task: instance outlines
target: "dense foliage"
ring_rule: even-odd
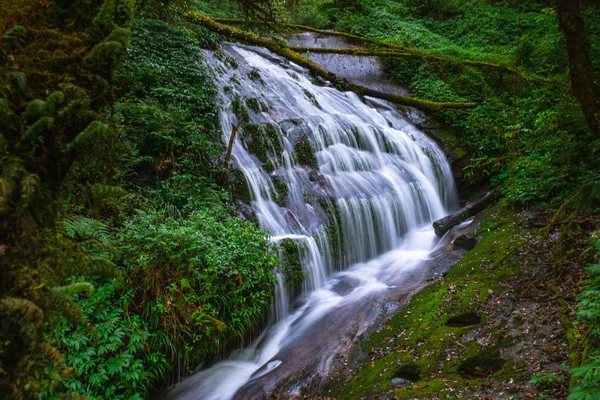
[[[273,267],[278,263],[261,230],[233,216],[227,195],[213,183],[223,146],[216,122],[215,90],[210,72],[203,64],[201,46],[214,45],[215,35],[196,28],[179,27],[177,7],[147,1],[139,5],[134,18],[133,1],[108,0],[98,5],[76,1],[39,1],[34,5],[13,1],[0,20],[1,47],[0,136],[1,271],[0,284],[0,393],[8,398],[23,399],[85,396],[89,398],[144,398],[167,381],[188,373],[190,368],[246,338],[262,319],[273,291]]]
[[[577,312],[578,321],[588,330],[588,341],[584,344],[581,365],[573,370],[573,375],[576,383],[571,391],[567,400],[588,400],[600,397],[600,239],[596,231],[592,236],[592,240],[593,248],[596,252],[596,256],[597,262],[588,266],[589,277],[583,290],[579,297],[579,308]]]
[[[135,9],[133,0],[10,0],[3,5],[0,22],[0,394],[10,399],[81,397],[105,399],[143,398],[203,361],[246,339],[262,320],[273,289],[273,269],[277,262],[262,230],[233,216],[228,195],[215,185],[224,145],[216,121],[214,78],[203,63],[201,47],[214,48],[220,37],[180,18],[180,11],[194,8],[208,15],[270,21],[274,19],[345,31],[379,41],[393,43],[429,57],[384,60],[386,69],[421,99],[479,103],[472,111],[441,110],[435,121],[452,128],[472,162],[468,170],[474,179],[481,174],[503,190],[505,201],[514,204],[541,203],[560,212],[597,211],[600,192],[600,142],[571,90],[566,47],[552,2],[379,0],[139,1]],[[592,265],[578,316],[590,333],[583,366],[575,371],[573,399],[594,398],[598,380],[598,265]],[[594,72],[600,75],[600,9],[592,2],[582,1]]]

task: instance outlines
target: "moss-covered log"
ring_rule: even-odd
[[[497,198],[499,194],[498,190],[494,190],[487,193],[484,197],[477,201],[469,204],[461,209],[453,213],[434,222],[433,226],[436,234],[440,236],[468,218],[477,214],[483,211]]]
[[[287,44],[280,40],[274,40],[266,39],[256,34],[227,26],[212,19],[194,12],[186,13],[186,18],[191,21],[202,25],[220,34],[233,39],[266,48],[279,55],[288,59],[301,66],[306,68],[320,77],[333,83],[341,90],[351,90],[357,92],[358,94],[383,99],[399,105],[412,107],[429,112],[437,112],[445,108],[456,108],[475,107],[476,103],[439,102],[435,102],[381,92],[363,86],[352,84],[336,75],[315,62],[301,55],[290,48]]]
[[[395,44],[387,43],[374,40],[351,34],[344,32],[323,30],[304,25],[290,24],[282,24],[281,26],[297,31],[308,31],[325,35],[343,37],[348,39],[355,43],[359,43],[364,45],[378,47],[382,47],[399,50],[403,50],[405,47]],[[214,21],[228,25],[254,25],[263,26],[265,25],[257,21],[248,21],[241,19],[237,19],[215,18]]]
[[[310,47],[290,46],[290,49],[299,53],[341,54],[359,56],[370,56],[396,58],[403,59],[422,59],[431,61],[462,64],[492,69],[513,74],[521,74],[520,72],[509,66],[481,61],[468,60],[464,60],[412,50],[395,50],[378,49],[342,48],[316,48]]]
[[[400,59],[421,59],[436,62],[450,63],[467,65],[479,68],[488,69],[519,76],[523,78],[531,81],[556,84],[557,82],[535,75],[529,74],[507,65],[493,63],[485,61],[469,60],[463,60],[438,54],[432,54],[425,52],[407,48],[403,46],[395,44],[382,42],[343,32],[323,30],[318,29],[308,26],[292,24],[282,24],[283,27],[299,31],[307,31],[329,36],[343,37],[354,43],[368,47],[368,49],[346,48],[326,48],[298,47],[290,46],[290,49],[299,53],[307,53],[305,52],[373,56],[397,58]],[[264,25],[257,21],[247,21],[240,19],[215,18],[214,21],[228,25]]]

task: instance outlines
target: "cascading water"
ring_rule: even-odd
[[[292,370],[327,364],[328,353],[352,325],[356,326],[367,307],[394,287],[398,287],[427,257],[436,241],[430,222],[447,214],[447,210],[457,205],[451,172],[443,154],[434,143],[386,103],[372,99],[365,103],[355,93],[345,93],[311,80],[303,69],[264,50],[240,45],[225,44],[220,52],[207,54],[218,80],[222,105],[220,117],[225,142],[229,140],[231,126],[244,117],[232,154],[236,166],[243,174],[250,190],[251,205],[260,225],[271,234],[273,242],[292,241],[297,247],[304,276],[299,305],[293,310],[294,301],[286,290],[289,285],[282,281],[283,271],[276,271],[280,281],[274,303],[274,322],[251,347],[235,352],[231,357],[185,380],[168,393],[168,397],[179,399],[200,399],[261,398],[282,379],[289,378]]]

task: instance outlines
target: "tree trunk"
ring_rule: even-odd
[[[560,27],[564,34],[567,48],[572,90],[577,99],[580,103],[587,122],[595,133],[600,134],[600,86],[594,72],[593,66],[589,54],[590,44],[581,13],[581,9],[580,0],[556,0],[557,7],[557,11]]]

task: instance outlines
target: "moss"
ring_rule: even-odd
[[[247,108],[256,113],[263,111],[262,107],[260,106],[262,105],[261,101],[257,98],[249,98],[244,101],[247,107]]]
[[[288,187],[286,182],[279,180],[275,180],[274,183],[275,188],[276,192],[276,196],[274,200],[279,206],[284,207],[285,205],[285,200],[288,194]]]
[[[336,201],[331,201],[321,197],[317,202],[327,217],[327,222],[324,227],[324,231],[326,232],[331,248],[334,267],[341,267],[345,265],[344,258],[346,253],[344,247],[341,222],[339,211]]]
[[[294,148],[296,156],[296,160],[298,164],[310,167],[316,170],[318,169],[316,158],[313,152],[312,148],[308,139],[302,139],[297,142]]]
[[[233,170],[229,171],[229,188],[232,198],[243,202],[249,204],[251,199],[250,191],[244,175],[240,170]]]
[[[474,318],[468,320],[477,324],[440,324],[440,321],[451,321],[462,320],[465,315],[471,315],[487,302],[490,296],[500,291],[500,282],[512,279],[520,273],[520,268],[506,257],[507,253],[521,244],[523,239],[519,234],[520,229],[513,217],[496,214],[488,210],[480,224],[477,234],[483,237],[476,247],[448,272],[445,278],[430,285],[414,296],[406,307],[388,321],[384,329],[375,333],[363,343],[363,350],[367,353],[384,353],[381,358],[361,364],[353,378],[341,384],[337,382],[329,387],[332,396],[341,399],[365,396],[371,398],[377,394],[392,393],[397,398],[426,398],[440,395],[440,390],[446,390],[445,382],[453,381],[452,387],[460,387],[463,380],[467,386],[480,385],[479,381],[471,378],[479,373],[485,376],[494,377],[502,372],[511,372],[513,362],[500,360],[499,347],[487,347],[472,339],[461,340],[462,335],[479,326]],[[391,381],[399,366],[409,366],[419,374],[422,380],[397,389]]]
[[[265,171],[270,174],[271,173],[275,170],[275,165],[272,160],[268,160],[264,166]]]
[[[304,272],[301,265],[299,252],[298,243],[290,239],[285,239],[279,243],[282,255],[282,260],[281,264],[283,276],[287,287],[292,296],[300,290],[304,277]]]
[[[273,124],[247,124],[242,129],[242,135],[246,144],[247,149],[254,155],[264,164],[268,163],[268,154],[272,154],[274,156],[278,156],[281,154],[282,150],[277,131]]]
[[[254,69],[248,73],[248,78],[251,80],[261,84],[264,85],[265,83],[257,69]]]
[[[242,129],[242,135],[246,144],[246,146],[249,152],[258,158],[261,162],[266,163],[267,161],[267,147],[261,132],[260,125],[254,124],[246,124]]]
[[[314,106],[320,109],[322,109],[321,105],[318,102],[315,97],[313,93],[312,93],[306,89],[303,89],[303,91],[305,95]]]

